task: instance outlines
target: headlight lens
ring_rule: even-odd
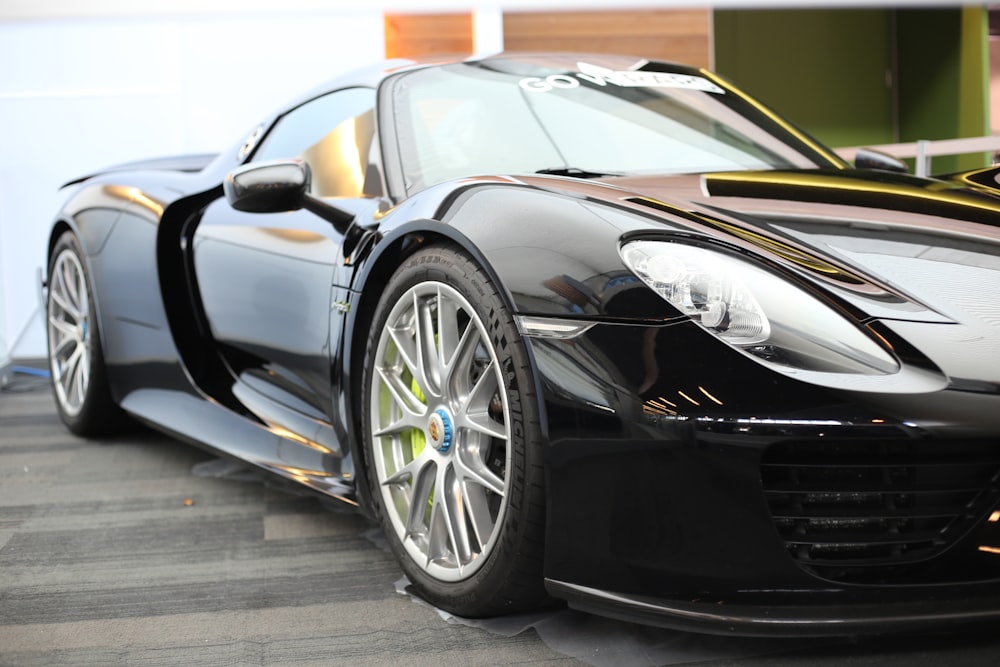
[[[652,241],[634,241],[623,244],[620,251],[624,263],[653,290],[697,323],[723,340],[763,362],[785,368],[822,372],[885,375],[897,372],[900,365],[889,352],[867,335],[854,323],[807,291],[752,263],[721,252],[676,242]]]

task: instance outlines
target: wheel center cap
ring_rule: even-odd
[[[428,422],[427,433],[430,443],[437,451],[444,453],[448,451],[452,443],[452,439],[453,431],[451,418],[445,410],[441,408],[432,413]]]

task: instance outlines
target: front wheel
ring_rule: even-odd
[[[366,464],[376,512],[400,565],[423,597],[442,608],[463,616],[497,615],[533,607],[543,598],[542,577],[544,494],[536,400],[525,347],[495,285],[469,257],[448,247],[429,247],[414,254],[393,274],[375,314],[366,349],[363,410]]]

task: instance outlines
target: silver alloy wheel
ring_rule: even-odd
[[[439,581],[453,582],[466,579],[480,568],[495,545],[506,509],[509,489],[510,421],[506,389],[495,351],[485,327],[469,302],[456,289],[439,282],[423,282],[408,289],[394,305],[378,338],[369,401],[374,466],[384,511],[406,552],[421,569]]]
[[[72,249],[66,248],[60,252],[53,263],[49,279],[47,306],[49,361],[56,397],[64,413],[74,418],[84,406],[90,382],[92,343],[89,300],[85,272],[78,256]]]

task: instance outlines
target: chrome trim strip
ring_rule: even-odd
[[[515,322],[521,335],[540,338],[561,339],[571,339],[584,333],[594,326],[595,322],[546,317],[530,316],[515,316]]]

